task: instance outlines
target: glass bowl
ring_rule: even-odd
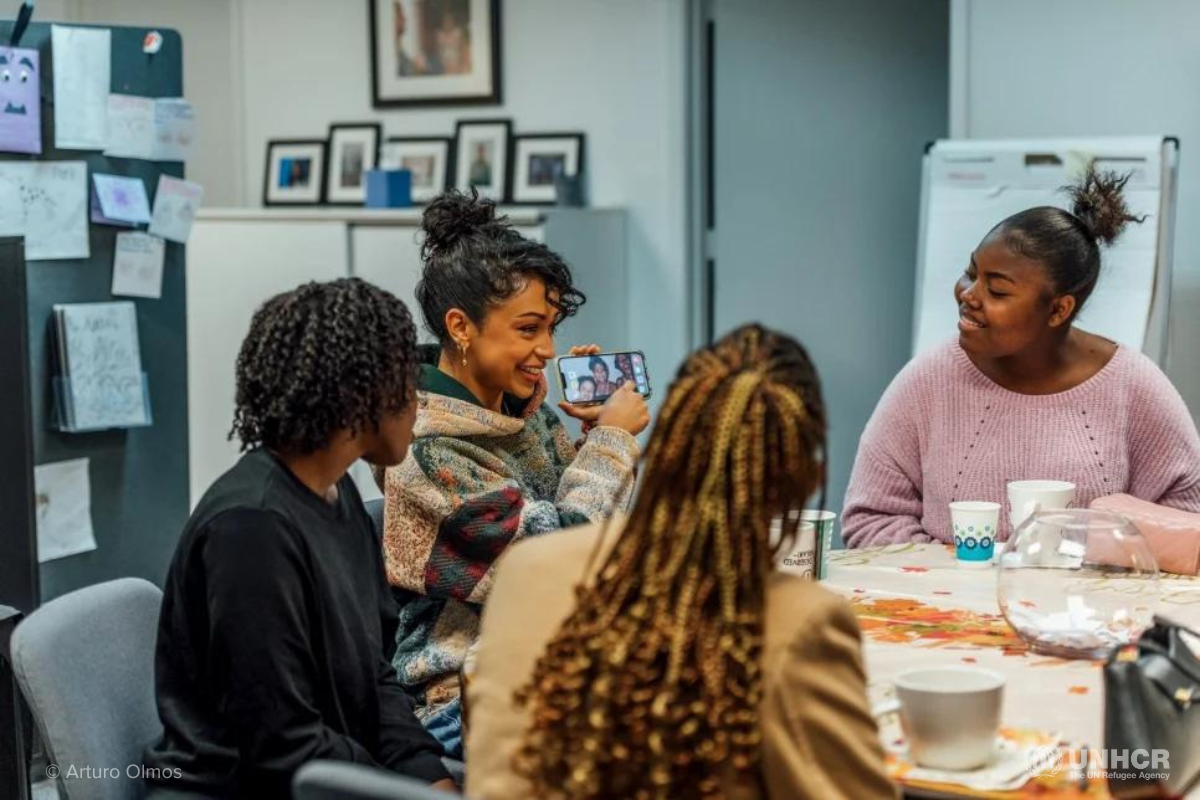
[[[1146,540],[1128,520],[1116,514],[1087,509],[1037,511],[1022,523],[999,557],[997,591],[1000,610],[1011,628],[1036,652],[1067,658],[1103,659],[1115,648],[1134,641],[1151,624],[1161,594],[1157,562]]]

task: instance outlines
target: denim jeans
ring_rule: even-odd
[[[461,700],[457,698],[424,720],[424,728],[444,747],[446,755],[450,758],[462,760],[463,756],[463,738]]]

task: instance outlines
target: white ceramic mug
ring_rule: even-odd
[[[996,741],[999,730],[1005,680],[1000,673],[985,669],[954,666],[908,670],[895,678],[897,701],[879,706],[873,711],[877,717],[898,710],[910,757],[917,765],[944,770],[973,770],[987,765],[996,751]]]
[[[1007,483],[1007,492],[1009,503],[1009,517],[1012,535],[1029,516],[1038,511],[1064,509],[1069,508],[1074,501],[1076,488],[1075,484],[1066,481],[1048,480],[1020,480]]]

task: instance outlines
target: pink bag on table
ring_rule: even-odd
[[[1098,498],[1091,503],[1090,508],[1117,514],[1130,520],[1147,541],[1162,571],[1182,575],[1200,575],[1200,514],[1188,512],[1155,504],[1126,494],[1119,494]]]

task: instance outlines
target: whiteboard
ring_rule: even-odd
[[[1043,204],[1067,208],[1068,196],[1060,188],[1076,179],[1092,160],[1100,168],[1133,173],[1124,193],[1132,215],[1147,217],[1143,224],[1130,224],[1111,248],[1102,247],[1100,281],[1076,321],[1080,327],[1147,353],[1161,364],[1166,359],[1166,310],[1169,299],[1178,142],[1161,137],[1124,137],[1089,139],[1023,140],[938,140],[928,149],[924,162],[914,321],[913,355],[952,337],[957,329],[958,311],[952,287],[968,265],[971,252],[995,225],[1012,214]]]

